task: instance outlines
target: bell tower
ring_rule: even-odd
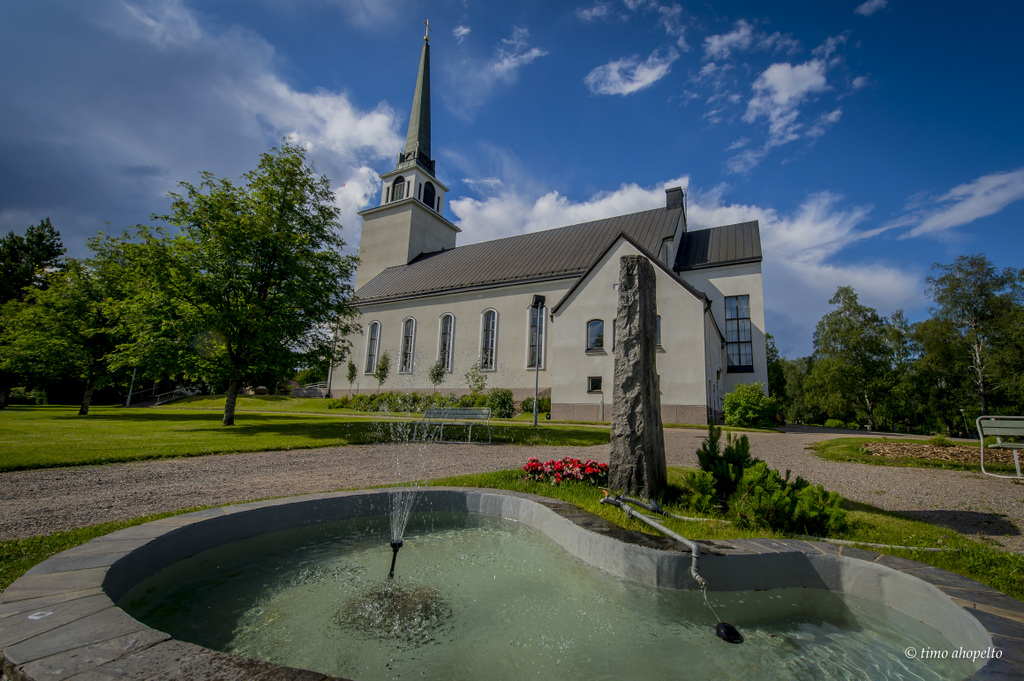
[[[429,21],[425,21],[426,28],[405,145],[398,157],[396,169],[379,176],[383,182],[380,206],[359,212],[363,219],[359,251],[360,260],[355,279],[356,291],[388,267],[406,265],[421,254],[454,248],[459,228],[444,218],[444,201],[448,188],[435,178],[435,161],[431,155],[430,70]]]

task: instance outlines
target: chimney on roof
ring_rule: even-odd
[[[682,187],[674,187],[665,190],[666,192],[666,209],[670,210],[675,209],[680,209],[683,205],[684,193]]]

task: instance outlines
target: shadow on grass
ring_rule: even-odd
[[[1021,536],[1021,530],[1013,522],[1003,515],[992,513],[968,511],[940,510],[900,511],[899,515],[945,527],[967,535],[980,534],[995,536]]]

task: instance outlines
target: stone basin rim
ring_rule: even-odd
[[[377,489],[307,495],[219,507],[166,518],[105,535],[41,562],[0,594],[0,646],[3,672],[11,681],[54,679],[77,681],[162,678],[172,666],[171,676],[266,681],[273,679],[321,681],[338,677],[251,660],[176,640],[137,621],[114,605],[131,587],[170,564],[214,546],[273,531],[344,518],[387,514],[389,489]],[[1024,678],[1024,603],[972,580],[914,561],[852,548],[799,540],[758,539],[702,541],[701,571],[716,591],[801,586],[853,593],[907,613],[943,633],[954,648],[1000,651],[1001,658],[980,661],[972,679]],[[587,563],[618,576],[652,586],[692,589],[689,551],[669,539],[648,536],[618,527],[573,505],[545,497],[492,489],[421,487],[417,510],[462,511],[496,516],[530,524]]]

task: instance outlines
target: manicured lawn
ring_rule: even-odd
[[[172,408],[150,409],[126,409],[119,407],[94,407],[86,418],[77,416],[77,408],[65,406],[12,406],[0,412],[0,471],[92,464],[235,452],[282,450],[390,441],[411,433],[411,423],[329,414],[323,416],[303,414],[240,412],[233,427],[225,428],[220,424],[221,412]],[[561,424],[544,425],[535,429],[531,425],[501,422],[492,426],[493,442],[504,443],[565,446],[607,444],[610,440],[609,431]],[[458,437],[458,431],[453,429],[450,437]]]

